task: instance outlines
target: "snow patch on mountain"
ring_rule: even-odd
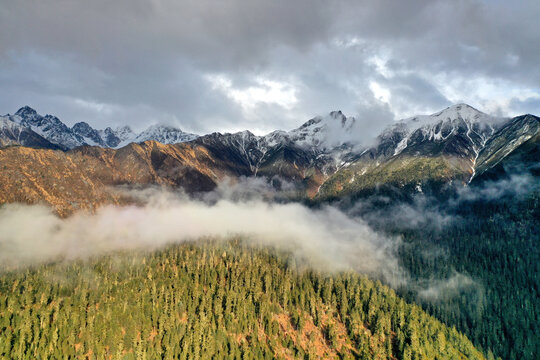
[[[6,115],[5,117],[0,117],[0,142],[3,146],[15,144],[21,144],[21,140],[20,137],[22,133],[25,128],[19,124],[15,122],[10,120]]]
[[[22,130],[24,127],[17,123],[9,119],[9,117],[5,116],[0,116],[0,129],[3,131],[7,131],[16,132]]]

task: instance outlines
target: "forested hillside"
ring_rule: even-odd
[[[225,244],[208,242],[201,246],[191,244],[177,245],[153,254],[125,253],[86,261],[52,264],[31,269],[3,273],[0,279],[0,357],[23,359],[68,358],[90,359],[207,359],[211,358],[256,359],[315,359],[483,359],[482,355],[465,336],[424,313],[418,306],[408,304],[387,287],[352,273],[326,275],[298,266],[287,254],[270,250],[248,248],[237,240]]]
[[[539,289],[540,259],[538,223],[540,216],[540,195],[536,192],[521,198],[513,196],[490,201],[484,198],[460,203],[455,209],[448,211],[445,215],[452,218],[451,223],[441,229],[427,226],[399,231],[404,240],[399,256],[404,267],[418,284],[431,283],[435,290],[431,293],[422,293],[423,286],[417,291],[408,286],[397,292],[410,301],[422,304],[423,308],[449,326],[455,326],[487,353],[491,351],[504,359],[537,359],[540,351],[539,329],[540,319],[540,293]],[[436,279],[447,279],[439,284]]]
[[[538,359],[540,352],[540,277],[540,234],[538,227],[540,216],[540,194],[537,177],[522,176],[513,180],[506,179],[475,185],[458,195],[443,200],[427,196],[414,197],[404,202],[400,199],[388,203],[391,193],[358,200],[361,215],[372,227],[403,239],[397,255],[401,265],[406,271],[411,280],[396,292],[409,301],[419,304],[428,312],[449,326],[454,326],[465,333],[477,347],[504,359]]]

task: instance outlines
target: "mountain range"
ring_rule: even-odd
[[[465,104],[457,104],[431,115],[423,115],[397,121],[387,128],[373,141],[366,143],[363,136],[364,125],[361,120],[345,116],[340,110],[312,119],[292,131],[277,130],[264,136],[257,136],[248,131],[233,133],[216,133],[200,136],[189,134],[175,128],[155,125],[137,135],[127,127],[97,130],[85,123],[77,123],[71,129],[56,117],[49,115],[42,116],[29,107],[23,107],[13,115],[0,116],[0,166],[4,167],[0,175],[0,202],[26,201],[31,202],[44,201],[55,206],[60,213],[68,213],[77,208],[92,208],[103,202],[120,202],[118,195],[110,191],[110,186],[122,184],[155,184],[183,188],[189,192],[210,191],[225,178],[262,176],[290,183],[296,188],[298,197],[322,200],[360,195],[367,192],[400,189],[409,192],[439,191],[449,185],[464,186],[502,162],[520,148],[538,154],[540,119],[532,114],[510,118],[499,118],[487,115]]]
[[[31,147],[57,149],[66,150],[81,146],[97,146],[113,148],[118,148],[133,142],[143,142],[149,140],[154,140],[166,144],[188,141],[195,139],[197,135],[184,132],[176,127],[161,125],[152,125],[138,135],[128,126],[114,128],[108,127],[102,130],[93,129],[87,122],[78,122],[70,128],[55,116],[49,115],[42,116],[29,106],[24,106],[13,115],[0,116],[0,145],[21,145]]]

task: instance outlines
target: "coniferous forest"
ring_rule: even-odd
[[[423,308],[449,326],[455,326],[462,331],[487,354],[493,353],[505,359],[537,359],[540,353],[540,287],[540,262],[538,222],[540,218],[540,197],[538,192],[534,192],[523,198],[503,198],[496,201],[472,201],[462,203],[450,213],[456,220],[441,230],[427,228],[401,231],[404,241],[400,256],[403,263],[415,279],[451,278],[454,273],[463,274],[473,281],[456,293],[445,294],[438,299],[424,299],[409,288],[399,291],[406,299],[422,304]],[[439,250],[439,257],[433,254]]]
[[[295,264],[295,260],[285,253],[268,249],[248,247],[240,240],[223,243],[209,241],[204,243],[176,245],[154,253],[121,253],[90,260],[51,264],[4,274],[0,280],[0,357],[22,359],[70,358],[89,359],[202,359],[216,358],[249,359],[481,359],[485,356],[461,333],[428,315],[419,306],[408,304],[387,287],[354,273],[322,274]]]

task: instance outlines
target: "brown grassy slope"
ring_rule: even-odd
[[[31,203],[45,203],[50,205],[61,215],[65,216],[77,209],[93,210],[101,204],[116,204],[123,201],[112,189],[113,185],[128,184],[155,184],[175,187],[180,186],[191,192],[211,190],[216,186],[216,182],[228,176],[236,176],[233,168],[215,161],[210,153],[203,146],[188,144],[165,145],[152,141],[139,144],[131,144],[118,150],[95,147],[83,147],[66,152],[22,147],[11,147],[0,149],[0,204],[18,202]]]

